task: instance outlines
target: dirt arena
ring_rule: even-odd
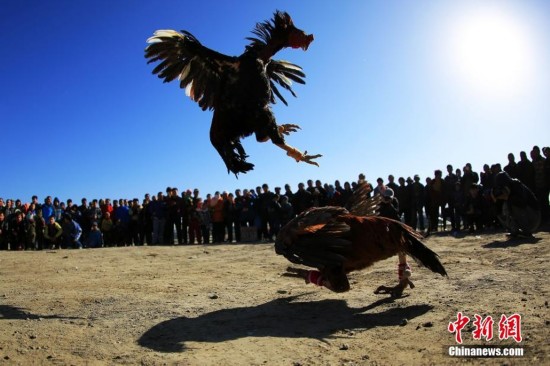
[[[282,276],[290,262],[274,253],[273,243],[194,246],[112,248],[89,250],[63,250],[36,252],[0,252],[0,365],[289,365],[438,365],[471,364],[496,365],[548,365],[550,348],[549,271],[550,236],[548,232],[538,232],[535,240],[509,239],[501,232],[455,238],[449,235],[432,235],[425,243],[439,254],[449,274],[447,279],[414,265],[412,279],[417,288],[406,290],[405,297],[393,300],[386,295],[374,295],[373,290],[379,285],[396,283],[396,257],[351,276],[352,289],[349,293],[335,294],[326,289],[304,284],[300,279]],[[447,328],[450,322],[456,321],[458,311],[472,319],[462,330],[463,345],[521,347],[524,357],[474,358],[449,356],[449,346],[459,346]],[[511,338],[500,340],[498,322],[503,315],[521,314],[521,343]],[[494,319],[493,340],[473,340],[475,314]]]

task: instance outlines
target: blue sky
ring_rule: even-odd
[[[254,187],[267,181],[272,187],[314,179],[327,182],[356,180],[359,173],[364,173],[371,182],[392,173],[397,177],[418,174],[423,178],[450,163],[459,168],[469,161],[478,172],[484,163],[505,163],[508,152],[530,151],[533,145],[550,146],[550,2],[529,0],[515,1],[264,1],[214,2],[117,0],[0,1],[0,49],[0,130],[3,152],[0,197],[27,200],[33,195],[66,198],[134,198],[175,186],[181,190],[198,187],[204,193]],[[237,179],[226,168],[208,138],[212,112],[204,112],[174,84],[164,84],[153,75],[143,56],[146,40],[157,29],[190,30],[205,46],[229,55],[241,54],[256,22],[267,20],[277,8],[289,12],[297,26],[316,37],[308,50],[284,50],[274,57],[301,65],[306,73],[306,85],[295,85],[298,99],[286,94],[289,106],[278,103],[272,107],[279,123],[298,123],[303,129],[287,138],[287,143],[312,154],[323,153],[319,167],[294,162],[272,143],[257,143],[253,136],[243,141],[255,169]]]

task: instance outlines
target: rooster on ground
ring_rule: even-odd
[[[327,207],[313,208],[300,214],[281,229],[275,242],[276,253],[284,256],[293,263],[316,268],[318,270],[309,270],[289,268],[286,275],[304,277],[307,283],[313,283],[327,288],[335,292],[344,292],[349,290],[350,286],[347,274],[353,271],[363,269],[378,261],[397,255],[399,259],[399,283],[393,287],[380,286],[374,293],[388,293],[395,297],[400,297],[407,286],[414,287],[410,280],[411,270],[405,255],[413,257],[418,263],[443,276],[447,274],[436,253],[431,250],[420,241],[424,238],[412,228],[398,221],[374,215],[378,198],[367,199],[367,185],[362,185],[352,197],[349,210],[342,207]]]
[[[286,105],[287,103],[275,85],[277,84],[296,96],[291,87],[292,81],[303,84],[305,75],[299,66],[286,61],[271,59],[277,52],[287,47],[307,49],[314,37],[295,27],[289,13],[276,11],[272,20],[257,24],[253,32],[258,38],[248,38],[251,42],[246,48],[243,54],[237,57],[228,56],[212,50],[204,46],[188,31],[158,30],[147,40],[149,44],[144,51],[149,63],[161,61],[152,71],[166,83],[178,79],[181,88],[185,88],[187,95],[199,104],[203,110],[209,109],[214,111],[210,132],[210,140],[222,158],[228,170],[236,174],[251,171],[254,165],[246,161],[247,156],[240,139],[255,133],[257,141],[262,142],[269,140],[284,150],[294,159],[319,166],[314,160],[322,155],[309,155],[287,145],[283,136],[295,131],[300,127],[293,124],[277,125],[270,104],[275,102],[275,95]]]

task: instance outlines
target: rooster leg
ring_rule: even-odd
[[[235,141],[227,141],[220,144],[213,144],[225,163],[228,170],[232,172],[236,175],[239,173],[245,173],[253,169],[254,165],[246,161],[247,156],[240,142],[237,140]]]
[[[304,162],[312,165],[319,166],[319,164],[313,160],[323,156],[319,154],[313,155],[308,155],[306,150],[304,153],[301,152],[297,149],[290,146],[285,143],[283,144],[275,144],[279,147],[286,151],[288,156],[292,157],[293,158],[298,162],[302,161]]]
[[[326,268],[322,271],[316,270],[308,270],[290,267],[289,266],[283,276],[288,277],[294,277],[303,278],[306,284],[312,284],[326,288],[334,292],[344,292],[349,291],[350,287],[349,281],[345,273],[343,273],[341,267],[336,267]]]
[[[412,273],[410,267],[407,263],[405,254],[399,252],[399,265],[398,270],[399,282],[396,286],[392,287],[384,286],[380,286],[373,292],[376,294],[389,294],[395,298],[401,297],[404,290],[408,285],[412,290],[415,286],[409,279]]]

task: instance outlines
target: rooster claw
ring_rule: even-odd
[[[282,274],[282,276],[287,277],[307,278],[308,270],[301,269],[292,267],[288,267],[286,270],[286,272]]]
[[[301,157],[299,161],[303,161],[304,162],[313,165],[318,166],[320,165],[316,162],[312,160],[322,157],[322,155],[321,154],[311,155],[307,155],[307,151],[305,151],[303,155]]]
[[[404,278],[406,279],[401,280],[399,284],[393,287],[383,286],[383,285],[378,287],[374,292],[376,294],[390,294],[392,298],[400,298],[402,295],[404,290],[408,285],[412,290],[415,286],[408,278]]]
[[[297,132],[297,131],[302,128],[298,125],[294,124],[283,124],[278,126],[279,132],[282,134],[288,135],[292,132]]]

